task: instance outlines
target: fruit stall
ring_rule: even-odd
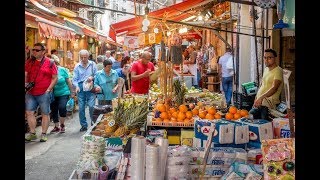
[[[82,143],[79,161],[70,179],[105,179],[128,180],[172,180],[181,179],[192,180],[201,179],[205,180],[214,179],[268,179],[272,180],[281,179],[291,180],[295,179],[295,139],[290,136],[289,121],[287,117],[273,117],[272,121],[261,119],[253,119],[247,109],[242,109],[235,106],[226,107],[225,99],[222,94],[211,92],[205,89],[187,88],[183,81],[175,80],[169,73],[160,75],[159,85],[155,84],[151,85],[149,92],[146,96],[127,94],[122,98],[113,99],[112,106],[113,111],[104,114],[100,114],[96,122],[82,137]]]

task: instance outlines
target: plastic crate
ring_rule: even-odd
[[[243,93],[237,92],[234,91],[233,94],[233,103],[237,108],[241,109],[245,109],[250,110],[253,105],[255,97],[255,95],[252,95],[248,96]]]

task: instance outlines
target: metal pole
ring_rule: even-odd
[[[257,51],[257,38],[256,35],[254,40],[255,42],[255,49],[256,65],[256,80],[258,84],[260,84],[259,81],[260,76],[259,75],[259,63]],[[255,14],[256,16],[255,12],[255,9],[253,5],[252,4],[252,8],[253,24],[253,32],[255,36],[256,34],[256,29]],[[253,3],[253,0],[252,1]]]
[[[266,10],[262,9],[261,24],[262,36],[265,36],[264,23],[264,19],[265,11]],[[262,63],[261,74],[263,74],[264,64],[263,60],[264,54],[264,38],[262,38],[262,48],[261,52],[262,51],[261,55]]]
[[[240,56],[239,51],[240,53],[239,46],[239,42],[240,44],[239,40],[240,35],[237,33],[236,36],[236,56],[237,54],[236,61],[236,70],[238,71],[235,71],[236,77],[236,92],[238,92],[239,88],[239,83],[240,85],[239,78],[239,69],[240,59],[239,61]],[[237,23],[239,23],[240,25],[241,19],[240,12],[241,4],[239,4],[237,5],[238,9],[238,18]],[[239,32],[240,32],[240,26],[237,27],[237,32]]]

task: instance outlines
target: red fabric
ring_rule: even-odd
[[[131,93],[143,94],[147,94],[149,89],[150,79],[149,77],[145,77],[135,81],[132,81]],[[141,60],[134,62],[131,68],[132,73],[133,72],[136,72],[136,75],[139,75],[144,73],[147,69],[151,69],[151,71],[153,71],[155,70],[154,66],[152,62],[148,62],[148,64],[142,64]]]
[[[33,81],[35,82],[35,86],[29,92],[30,94],[35,96],[44,94],[50,84],[52,79],[52,75],[57,75],[57,68],[55,64],[53,63],[52,67],[50,67],[50,59],[45,57],[42,65],[40,69],[40,61],[35,60],[35,61],[30,60],[30,59],[26,61],[25,66],[25,72],[27,72],[27,82],[31,82]],[[39,74],[38,72],[39,69]]]
[[[195,14],[189,13],[184,13],[182,12],[188,11],[193,8],[199,7],[201,5],[206,5],[202,3],[205,1],[203,0],[188,0],[160,9],[153,11],[148,14],[149,20],[151,24],[151,28],[153,24],[156,24],[160,21],[157,19],[152,19],[152,17],[159,18],[163,19],[163,21],[167,20],[180,21],[193,15]],[[110,26],[109,37],[113,38],[110,31],[111,31],[117,35],[118,34],[122,32],[128,31],[128,34],[137,34],[141,32],[142,22],[144,18],[139,16],[140,17],[134,17],[130,19],[112,24]]]

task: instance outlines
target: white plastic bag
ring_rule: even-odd
[[[86,79],[83,83],[83,91],[91,91],[93,87],[93,81],[88,82],[88,79]]]

